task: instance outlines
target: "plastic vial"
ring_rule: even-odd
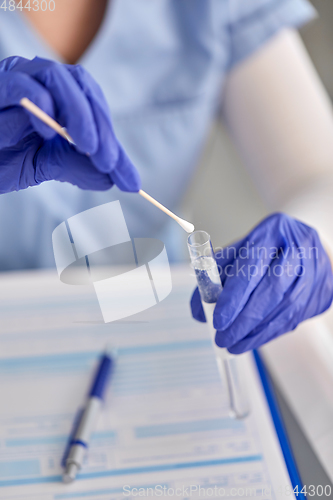
[[[243,372],[243,368],[242,358],[236,355],[231,354],[226,349],[218,347],[215,342],[215,336],[216,332],[213,323],[213,314],[216,303],[222,290],[219,270],[216,261],[209,234],[204,231],[195,231],[188,236],[188,246],[193,268],[195,272],[199,291],[216,355],[217,364],[222,380],[226,380],[228,390],[230,410],[230,414],[236,418],[245,418],[249,413],[249,406],[246,387],[245,375]]]

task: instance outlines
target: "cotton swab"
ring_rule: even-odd
[[[20,101],[21,106],[23,107],[50,127],[54,130],[71,144],[75,144],[73,140],[64,128],[63,128],[52,118],[31,101],[27,98],[23,97]],[[143,190],[139,190],[139,194],[162,211],[172,218],[188,233],[192,233],[195,229],[193,224],[179,217],[153,198]]]
[[[185,220],[180,218],[148,194],[144,191],[143,190],[139,190],[139,194],[147,200],[172,218],[188,233],[192,233],[195,229],[193,224]]]

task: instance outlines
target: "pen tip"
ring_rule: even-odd
[[[105,353],[106,355],[111,357],[116,358],[118,354],[118,349],[109,344],[108,343],[105,349]]]
[[[71,463],[67,465],[62,477],[63,483],[68,484],[74,481],[75,480],[78,469],[78,467],[75,463]]]

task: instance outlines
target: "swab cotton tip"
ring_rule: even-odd
[[[179,217],[172,212],[160,203],[145,192],[143,190],[139,190],[139,192],[137,192],[151,203],[168,215],[179,223],[180,226],[188,233],[192,233],[195,229],[193,224]]]
[[[192,233],[195,229],[194,225],[191,223],[185,220],[178,217],[177,220],[177,221],[182,228],[188,233]]]

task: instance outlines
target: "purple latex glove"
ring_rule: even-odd
[[[232,353],[238,354],[258,347],[284,333],[294,330],[299,323],[323,312],[330,307],[333,297],[333,280],[330,260],[321,243],[316,230],[284,214],[277,213],[267,217],[244,238],[233,245],[216,252],[216,259],[220,270],[223,289],[215,307],[213,321],[217,331],[215,341],[218,346],[227,348]],[[206,321],[198,290],[196,288],[191,299],[192,316],[199,321]]]
[[[119,144],[113,130],[107,103],[99,86],[90,75],[80,66],[66,65],[39,58],[30,60],[19,57],[11,57],[0,62],[0,193],[21,190],[48,180],[57,180],[74,184],[83,189],[96,190],[107,190],[115,184],[122,190],[137,192],[141,186],[139,174]],[[19,105],[22,96],[28,98],[67,129],[77,146],[71,146],[50,128]]]

